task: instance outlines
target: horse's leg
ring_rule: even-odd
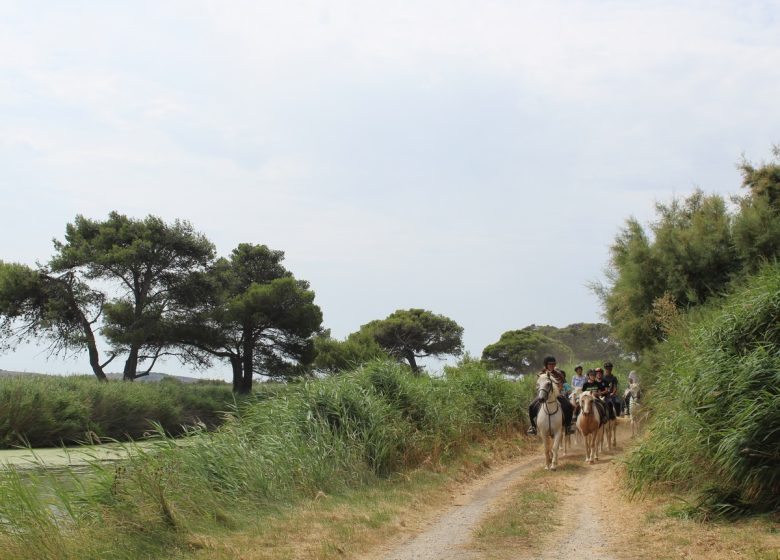
[[[557,467],[557,463],[558,453],[563,433],[563,421],[561,423],[558,430],[554,430],[553,434],[552,451],[552,457],[550,470],[555,471]]]
[[[588,464],[592,462],[591,455],[591,438],[590,434],[586,434],[584,437],[585,441],[585,460]]]

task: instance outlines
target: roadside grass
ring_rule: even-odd
[[[628,479],[634,491],[639,493],[654,489],[671,491],[689,496],[690,510],[703,520],[780,512],[780,321],[780,265],[767,265],[732,294],[698,309],[669,334],[668,340],[659,346],[653,359],[661,374],[648,394],[647,409],[654,414],[647,430],[648,434],[628,459]]]
[[[666,493],[657,493],[651,496],[630,499],[626,493],[621,493],[625,503],[617,507],[616,517],[620,518],[620,530],[614,532],[620,543],[619,549],[623,552],[623,557],[641,560],[660,560],[686,558],[706,558],[710,560],[780,560],[780,520],[767,516],[759,516],[731,521],[723,520],[702,521],[698,516],[691,515],[689,507],[676,496]],[[689,500],[696,500],[695,496],[691,495]]]
[[[496,439],[510,440],[527,426],[523,412],[527,402],[524,384],[508,382],[474,364],[448,369],[444,378],[415,377],[397,363],[377,362],[345,375],[295,385],[237,407],[216,432],[200,427],[186,428],[187,446],[165,436],[160,427],[158,438],[119,463],[91,463],[88,472],[65,472],[24,475],[13,470],[0,474],[0,558],[70,559],[109,558],[187,558],[209,548],[227,558],[255,554],[251,550],[235,551],[242,538],[256,547],[256,535],[262,534],[271,542],[290,543],[295,530],[288,525],[274,526],[269,520],[320,504],[332,506],[334,541],[322,536],[314,541],[321,557],[336,548],[350,547],[361,540],[365,526],[379,525],[390,513],[363,509],[367,523],[352,518],[348,507],[338,508],[338,497],[369,495],[372,488],[406,480],[416,472],[441,473],[461,463],[474,447]],[[327,532],[308,528],[297,533],[305,543],[307,535]]]

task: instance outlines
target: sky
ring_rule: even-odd
[[[53,245],[77,215],[104,220],[112,210],[140,219],[148,215],[187,220],[214,243],[222,256],[244,241],[285,251],[287,269],[310,282],[331,333],[338,339],[398,309],[423,308],[456,320],[464,329],[464,348],[475,356],[506,331],[534,324],[564,325],[602,320],[600,304],[587,285],[602,280],[610,245],[629,216],[652,221],[655,204],[699,189],[726,195],[740,194],[739,160],[766,161],[780,138],[780,2],[750,1],[342,1],[12,1],[0,0],[0,260],[33,265],[51,258]],[[89,373],[86,352],[70,358],[50,357],[41,346],[27,345],[0,356],[0,369],[54,373]],[[208,376],[230,376],[223,363]],[[186,371],[172,362],[167,372]]]

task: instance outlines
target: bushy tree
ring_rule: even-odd
[[[562,342],[546,335],[534,328],[508,331],[503,333],[498,341],[486,347],[482,353],[482,361],[489,369],[496,369],[510,375],[518,375],[530,373],[541,368],[544,357],[548,355],[553,355],[562,362],[571,360],[573,356],[570,348]]]
[[[2,349],[7,350],[19,343],[48,338],[50,351],[54,354],[67,354],[87,348],[90,365],[96,377],[103,382],[107,380],[103,368],[114,358],[113,353],[106,362],[101,363],[96,341],[95,328],[103,308],[105,294],[93,289],[74,272],[70,271],[60,274],[54,274],[45,267],[31,268],[26,265],[0,262],[0,337]]]
[[[373,321],[361,327],[361,336],[369,336],[389,355],[407,362],[415,374],[421,374],[421,369],[416,359],[432,356],[437,357],[448,355],[458,356],[462,353],[462,342],[463,328],[450,318],[421,309],[396,310],[385,319]]]
[[[80,216],[66,226],[65,242],[55,241],[56,254],[49,265],[53,273],[71,273],[89,280],[107,282],[121,293],[119,297],[106,302],[104,334],[114,346],[114,353],[127,353],[123,374],[125,380],[137,378],[139,362],[149,360],[148,373],[155,361],[167,348],[161,326],[173,303],[171,295],[189,275],[205,268],[214,259],[214,246],[203,235],[196,232],[188,222],[178,220],[169,225],[154,215],[140,221],[112,211],[106,220],[93,220]]]
[[[615,361],[623,352],[612,332],[610,326],[604,323],[574,323],[561,328],[547,325],[541,326],[531,325],[522,329],[538,332],[552,339],[562,342],[569,350],[574,359],[578,361],[603,360],[610,359]]]
[[[314,302],[315,295],[306,281],[296,279],[282,264],[285,252],[271,249],[264,245],[240,244],[228,258],[221,258],[206,272],[198,277],[191,277],[191,283],[179,290],[177,298],[184,312],[169,326],[171,335],[178,343],[189,347],[204,363],[210,358],[229,360],[233,373],[233,389],[239,393],[250,393],[254,374],[276,377],[286,377],[301,374],[314,358],[314,335],[319,332],[322,320],[321,310]]]

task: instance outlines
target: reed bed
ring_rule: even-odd
[[[656,357],[656,380],[650,405],[655,414],[646,437],[627,462],[629,479],[635,492],[658,487],[694,494],[695,498],[690,504],[693,511],[704,517],[780,511],[780,266],[768,266],[729,296],[699,312],[671,335]]]
[[[35,447],[47,447],[80,443],[87,441],[139,439],[152,430],[152,421],[170,435],[181,435],[184,426],[201,423],[212,429],[221,422],[222,414],[236,404],[228,384],[196,383],[186,384],[173,380],[165,380],[158,383],[99,383],[91,376],[58,377],[52,376],[26,377],[10,377],[0,379],[0,448],[28,445]]]
[[[434,467],[457,457],[469,444],[526,428],[524,412],[531,390],[530,383],[513,383],[487,372],[477,363],[447,369],[443,378],[413,377],[403,365],[376,361],[348,374],[291,385],[285,390],[259,396],[239,405],[220,428],[210,432],[198,427],[187,429],[187,445],[181,445],[161,433],[156,443],[132,454],[128,460],[117,464],[93,463],[87,473],[52,475],[43,470],[33,481],[14,470],[0,476],[0,558],[125,558],[186,556],[194,536],[241,529],[249,520],[323,494],[336,494],[427,465]]]

